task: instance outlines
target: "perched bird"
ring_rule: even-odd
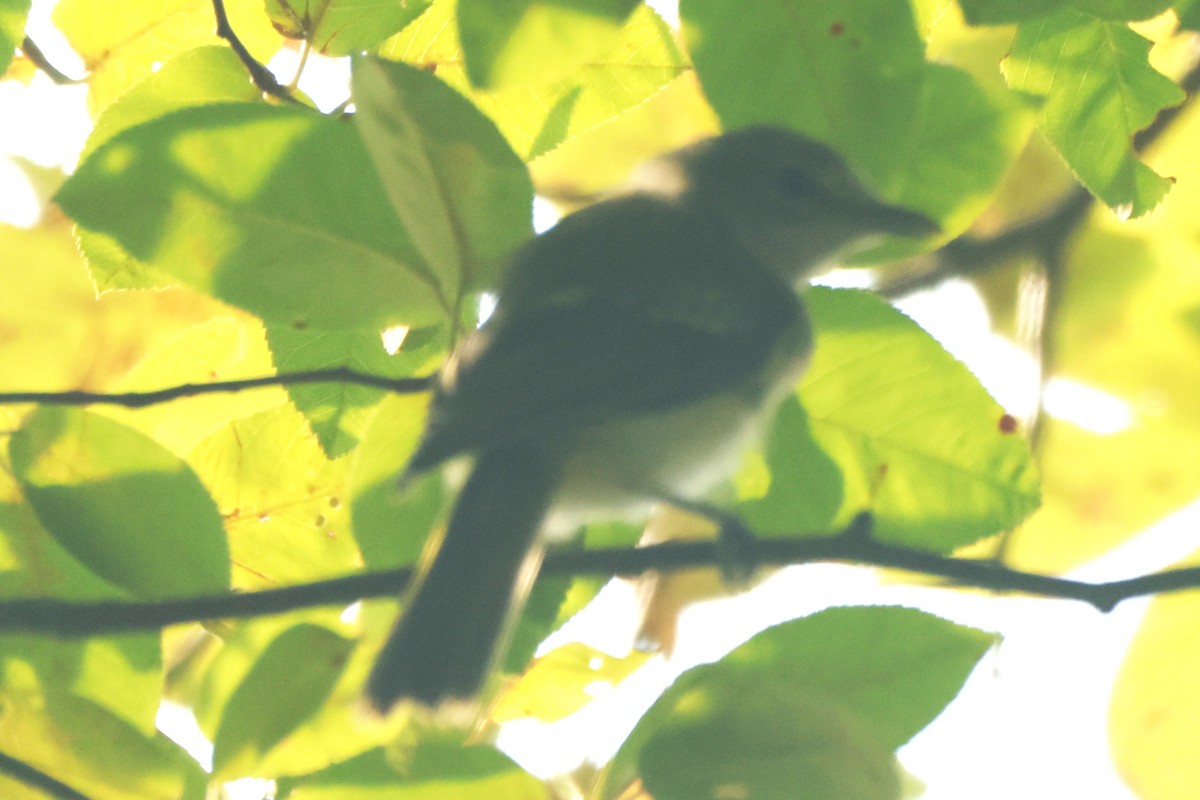
[[[792,390],[811,352],[812,334],[798,287],[838,255],[887,234],[922,237],[938,230],[925,216],[876,200],[833,149],[784,128],[759,127],[736,130],[669,153],[645,165],[619,193],[574,214],[524,246],[513,256],[493,315],[459,347],[441,374],[423,437],[405,474],[422,473],[460,455],[474,460],[442,536],[422,565],[394,631],[379,656],[366,688],[368,702],[382,712],[406,698],[431,707],[477,696],[540,566],[543,540],[570,532],[589,519],[639,518],[657,502],[694,502],[733,471],[779,402]]]

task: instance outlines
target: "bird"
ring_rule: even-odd
[[[938,233],[938,224],[919,212],[883,201],[868,189],[835,148],[779,125],[733,129],[660,156],[637,169],[625,185],[520,246],[508,263],[492,315],[457,347],[438,376],[424,432],[404,471],[404,481],[460,458],[470,461],[469,472],[443,528],[431,536],[397,621],[366,682],[366,702],[382,714],[404,701],[431,709],[476,703],[537,572],[547,542],[563,538],[591,520],[643,520],[658,502],[697,507],[717,484],[729,477],[781,401],[793,390],[811,354],[813,335],[800,290],[846,252],[894,236],[927,237]]]

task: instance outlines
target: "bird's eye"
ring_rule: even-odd
[[[815,184],[811,176],[801,169],[794,167],[787,167],[780,170],[776,180],[779,189],[787,197],[797,199],[812,195],[815,191]]]

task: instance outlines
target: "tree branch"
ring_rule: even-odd
[[[85,637],[100,634],[156,630],[170,625],[211,620],[266,616],[314,607],[347,605],[362,599],[393,596],[401,593],[411,578],[412,567],[354,575],[262,591],[196,596],[155,601],[70,601],[44,598],[20,599],[0,602],[0,631],[50,634],[63,637]]]
[[[398,596],[408,584],[414,568],[404,567],[261,591],[190,597],[157,601],[73,601],[45,598],[0,601],[0,631],[76,637],[156,630],[173,624],[272,615],[314,607],[347,605],[362,599]],[[876,540],[857,522],[838,534],[750,540],[738,551],[757,567],[819,562],[833,562],[892,568],[946,579],[955,586],[1082,601],[1106,613],[1127,599],[1200,587],[1200,568],[1182,568],[1104,583],[1090,583],[1012,569],[992,560],[962,559]],[[643,547],[553,551],[546,556],[540,575],[567,575],[634,576],[653,571],[665,572],[719,566],[722,556],[716,541],[675,541]]]
[[[283,86],[267,68],[252,56],[237,36],[229,22],[223,0],[212,0],[213,9],[216,20],[216,36],[225,39],[246,68],[255,86],[266,94],[292,104],[300,104],[287,88]]]
[[[131,408],[141,408],[178,399],[216,393],[231,393],[267,387],[322,383],[344,383],[376,388],[399,394],[418,393],[432,389],[433,377],[388,378],[343,367],[197,384],[182,384],[153,391],[113,393],[81,391],[47,392],[0,392],[0,405],[35,403],[72,406],[97,404],[116,405]]]
[[[25,762],[0,752],[0,773],[8,776],[26,785],[34,788],[57,800],[89,800],[88,796],[81,793]]]

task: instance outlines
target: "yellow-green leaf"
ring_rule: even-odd
[[[158,598],[217,592],[228,587],[230,574],[228,545],[215,503],[189,467],[156,442],[110,419],[80,410],[45,407],[34,412],[11,440],[12,464],[23,491],[44,525],[64,548],[100,576],[138,596]]]
[[[1161,109],[1182,102],[1185,92],[1149,64],[1150,43],[1122,23],[1103,20],[1073,9],[1065,9],[1021,26],[1004,68],[1011,88],[1045,99],[1040,114],[1040,127],[1090,191],[1124,216],[1140,216],[1156,207],[1170,187],[1170,182],[1136,159],[1132,149],[1132,136],[1152,122]]]
[[[245,775],[274,747],[307,719],[317,713],[328,697],[344,668],[353,643],[322,626],[302,622],[273,639],[227,702],[214,742],[213,768],[215,773],[230,777]]]

